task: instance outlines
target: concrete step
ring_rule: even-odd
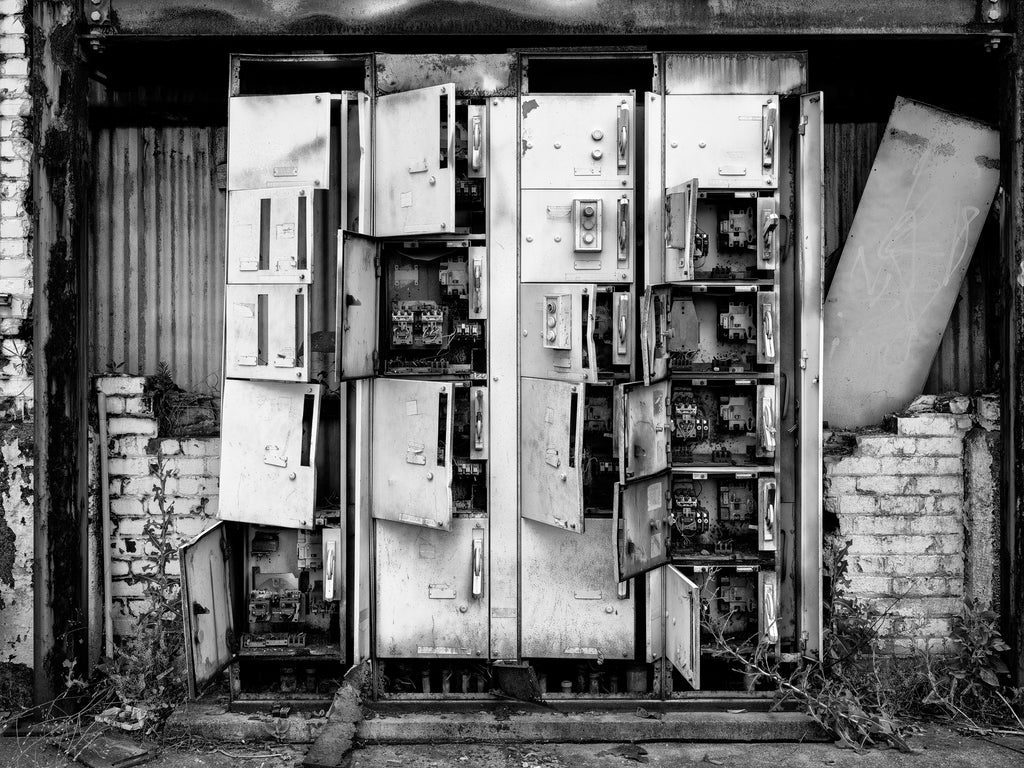
[[[636,709],[615,711],[562,711],[542,710],[530,712],[482,709],[478,711],[432,711],[425,707],[418,711],[366,711],[356,730],[357,741],[366,744],[569,742],[715,742],[828,741],[826,734],[803,713],[781,712],[666,711],[657,719],[637,716]]]

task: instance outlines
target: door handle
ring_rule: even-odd
[[[776,503],[776,487],[770,486],[766,489],[765,508],[765,535],[764,537],[766,541],[773,541],[775,537]]]
[[[474,446],[476,450],[483,450],[484,445],[483,434],[483,412],[484,406],[482,389],[478,389],[476,393],[476,406]]]
[[[762,230],[763,250],[762,257],[766,260],[771,260],[772,254],[772,244],[774,237],[779,225],[780,215],[773,211],[766,211],[762,223]]]
[[[472,117],[471,126],[471,166],[473,170],[480,170],[482,163],[482,116],[476,115]]]
[[[482,310],[482,258],[476,255],[473,260],[473,275],[474,297],[474,310],[478,315]]]
[[[776,358],[774,334],[774,316],[772,310],[771,303],[766,301],[762,305],[762,320],[765,357],[772,361]]]
[[[617,217],[618,249],[617,253],[619,262],[626,262],[628,258],[629,216],[629,201],[625,197],[619,200],[617,208]]]
[[[336,566],[336,543],[332,541],[329,547],[327,559],[325,564],[324,587],[324,597],[325,601],[334,601],[335,574]]]
[[[776,449],[776,432],[774,404],[772,402],[772,398],[765,396],[762,401],[762,441],[763,447],[766,452],[774,452]]]
[[[192,607],[192,611],[194,615],[200,615],[209,614],[210,610],[199,603],[193,600]]]
[[[765,638],[770,643],[777,643],[779,638],[777,620],[776,597],[774,584],[770,581],[766,581],[764,586],[763,603],[763,608],[765,619]]]
[[[618,107],[617,126],[617,167],[621,169],[628,169],[629,149],[630,113],[630,107],[624,104]]]
[[[483,529],[478,527],[473,529],[472,548],[472,596],[479,599],[483,594]]]
[[[763,140],[763,153],[762,164],[764,169],[769,171],[773,169],[774,164],[776,124],[777,120],[777,111],[775,107],[771,107],[766,105],[764,113]]]

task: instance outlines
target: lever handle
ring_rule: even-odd
[[[765,507],[765,530],[764,537],[766,541],[771,541],[775,539],[774,530],[776,515],[776,492],[775,488],[769,487],[766,492]]]
[[[336,542],[330,542],[325,565],[324,583],[323,588],[325,601],[333,601],[335,598],[334,591],[335,585],[336,555]]]
[[[767,260],[771,259],[772,244],[776,230],[778,229],[780,218],[779,214],[773,211],[767,211],[763,219],[762,226],[762,230],[763,250],[762,257]]]
[[[474,311],[479,314],[482,309],[482,257],[476,256],[473,261],[473,275],[474,297]]]
[[[473,170],[480,170],[482,163],[482,118],[479,114],[472,117],[471,126],[471,166]]]
[[[776,124],[777,120],[777,110],[773,107],[769,107],[765,109],[764,117],[763,140],[763,154],[762,165],[765,170],[771,170],[774,164]]]
[[[483,411],[484,407],[483,400],[483,394],[482,390],[477,390],[476,395],[475,435],[474,442],[474,446],[476,450],[483,450],[484,445],[483,436]]]
[[[617,163],[618,167],[623,169],[628,167],[630,108],[625,105],[620,105],[618,112],[617,151]]]
[[[479,528],[473,530],[472,549],[472,596],[477,599],[483,595],[483,530]]]
[[[765,357],[771,361],[774,361],[776,356],[774,334],[774,317],[770,303],[767,302],[763,304],[762,313],[762,323],[764,343],[764,351]]]
[[[763,598],[763,607],[765,622],[765,639],[770,643],[777,643],[779,638],[777,620],[776,597],[774,583],[766,581],[765,584]]]
[[[619,200],[617,208],[617,223],[618,245],[617,255],[619,262],[624,262],[628,260],[629,217],[629,203],[628,199],[623,198]]]
[[[774,452],[776,449],[776,436],[775,413],[771,398],[765,396],[762,402],[762,442],[764,450],[768,452]]]

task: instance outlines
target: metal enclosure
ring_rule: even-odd
[[[524,284],[520,288],[520,374],[525,377],[548,378],[574,382],[597,382],[597,372],[592,363],[584,365],[584,360],[595,361],[594,336],[593,332],[594,316],[592,308],[596,295],[596,286],[568,284]]]
[[[376,101],[374,153],[374,235],[385,236],[455,232],[455,88],[453,82],[435,86],[382,96]]]
[[[311,283],[314,267],[315,244],[318,238],[319,221],[315,209],[324,202],[313,190],[302,187],[236,190],[228,193],[228,209],[227,283]]]
[[[304,528],[312,528],[315,494],[316,468],[314,459],[319,419],[321,389],[320,384],[255,382],[229,379],[224,382],[219,517],[223,520]]]
[[[489,564],[486,558],[487,521],[480,518],[457,518],[448,532],[390,522],[378,522],[376,530],[377,587],[376,598],[377,655],[386,658],[488,658],[488,625],[489,607],[487,575]]]
[[[229,285],[225,293],[227,308],[227,336],[225,346],[225,374],[230,377],[277,381],[304,381],[310,379],[310,320],[308,289],[303,285]]]

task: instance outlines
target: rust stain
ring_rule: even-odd
[[[975,163],[984,168],[995,170],[1000,169],[1000,163],[998,159],[982,155],[975,156]]]
[[[896,128],[891,128],[889,132],[891,137],[896,140],[904,142],[914,147],[923,148],[927,146],[929,142],[927,138],[923,136]]]

